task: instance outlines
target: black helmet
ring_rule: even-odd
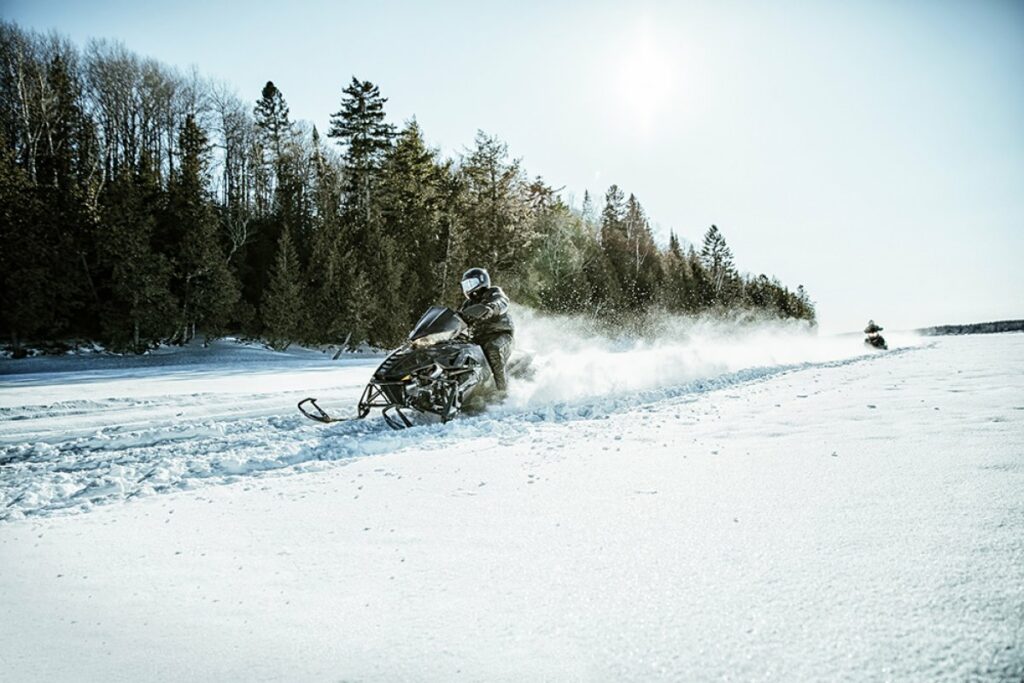
[[[463,275],[461,281],[462,291],[467,298],[481,289],[490,287],[490,277],[486,269],[475,267],[467,270]]]

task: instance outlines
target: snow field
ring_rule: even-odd
[[[284,477],[240,476],[221,485],[107,502],[85,514],[55,515],[47,507],[0,525],[0,590],[8,599],[7,616],[0,620],[0,655],[14,680],[175,679],[372,680],[1020,680],[1024,666],[1024,335],[941,338],[917,349],[771,370],[743,370],[716,379],[638,392],[639,401],[594,399],[491,415],[391,434],[368,422],[324,428],[298,422],[285,431],[327,454],[356,442],[368,448]],[[257,418],[252,418],[270,448],[287,443]]]
[[[284,355],[223,342],[211,350],[195,350],[140,359],[64,358],[8,362],[6,367],[19,372],[0,377],[0,458],[7,475],[0,484],[0,519],[90,509],[97,504],[233,480],[239,476],[321,469],[329,462],[392,451],[427,442],[445,444],[471,435],[517,433],[523,421],[587,419],[633,406],[751,381],[812,363],[848,362],[870,356],[854,338],[817,338],[800,325],[783,323],[742,327],[668,319],[659,338],[645,342],[602,338],[576,319],[539,317],[525,310],[516,313],[520,322],[519,347],[534,357],[534,377],[513,384],[506,404],[448,426],[429,425],[404,435],[391,432],[376,414],[364,422],[324,427],[301,418],[293,406],[311,394],[333,413],[350,414],[381,356],[329,362],[320,354],[298,351]],[[907,348],[921,342],[908,337]]]

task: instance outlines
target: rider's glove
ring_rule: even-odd
[[[488,317],[491,313],[490,307],[485,304],[474,304],[467,307],[463,310],[463,315],[468,318],[474,320],[482,320]]]

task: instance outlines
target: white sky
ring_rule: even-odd
[[[695,242],[712,222],[723,229],[741,269],[778,275],[790,287],[803,283],[817,302],[824,331],[859,329],[870,316],[890,329],[1024,316],[1024,3],[1008,1],[762,2],[407,2],[196,2],[0,0],[0,15],[30,29],[58,31],[81,43],[91,37],[114,38],[139,53],[231,83],[244,98],[255,101],[267,79],[282,89],[294,118],[311,120],[323,130],[352,74],[380,85],[395,123],[416,115],[430,143],[453,155],[471,143],[478,127],[505,140],[527,170],[579,199],[588,188],[598,202],[611,182],[638,196],[664,239],[670,227]]]

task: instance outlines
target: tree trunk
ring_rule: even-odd
[[[17,332],[18,331],[12,331],[12,348],[13,346],[12,357],[15,359],[24,358],[27,354],[22,347],[21,340]]]
[[[79,255],[85,277],[87,282],[93,299],[98,308],[101,303],[90,272],[89,269],[85,253],[80,251]]]
[[[348,346],[349,342],[351,338],[352,334],[350,331],[336,353],[331,360],[337,360],[342,354]]]

